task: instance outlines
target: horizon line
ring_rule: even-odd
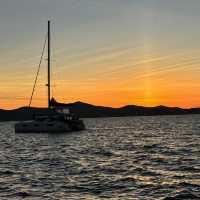
[[[76,102],[68,103],[64,103],[56,102],[59,104],[70,104],[81,103],[90,105],[98,107],[102,107],[114,109],[118,109],[129,106],[134,106],[138,107],[151,108],[161,107],[172,108],[176,108],[185,110],[196,109],[200,108],[200,106],[194,107],[187,107],[187,108],[176,106],[170,106],[162,105],[148,106],[133,104],[128,104],[118,107],[107,106],[101,105],[97,105],[81,101],[74,101]],[[48,109],[48,107],[44,107],[32,106],[30,107],[26,105],[27,106],[22,106],[14,108],[7,109],[5,108],[0,108],[0,110],[10,111],[15,110],[21,109],[24,108],[30,108],[34,109],[32,108],[41,109]]]

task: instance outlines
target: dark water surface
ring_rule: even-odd
[[[39,200],[70,199],[74,200],[85,199],[92,200],[105,199],[140,200],[153,199],[157,200],[162,199],[200,199],[200,115],[191,115],[187,116],[168,116],[117,118],[85,119],[87,130],[82,132],[67,134],[15,134],[13,128],[14,122],[0,123],[0,199],[5,200],[10,199],[15,200],[22,199]]]

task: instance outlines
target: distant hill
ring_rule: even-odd
[[[68,104],[63,103],[59,103],[54,100],[53,99],[52,105],[54,106],[67,107],[69,108],[71,112],[76,114],[82,118],[91,117],[111,117],[134,116],[140,116],[163,115],[173,115],[196,114],[200,114],[200,108],[182,109],[183,108],[173,107],[160,106],[152,107],[146,107],[133,105],[129,105],[118,108],[107,107],[101,106],[97,106],[81,102],[77,102]],[[50,110],[46,108],[33,108],[23,107],[18,109],[10,110],[6,110],[0,109],[0,121],[9,121],[28,120],[32,119],[33,114],[52,114],[55,112],[52,110]]]

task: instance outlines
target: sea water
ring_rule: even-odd
[[[106,199],[119,200],[117,199],[128,200],[147,200],[172,199],[200,199],[200,115],[189,115],[185,116],[159,116],[112,118],[84,119],[87,129],[86,131],[63,134],[14,134],[14,122],[4,122],[0,123],[0,199],[5,200],[9,199],[14,200],[22,199],[39,200],[49,200],[60,199],[79,200],[83,199],[94,200]]]

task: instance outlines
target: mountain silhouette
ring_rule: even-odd
[[[80,102],[80,101],[68,104],[62,103],[57,102],[54,98],[51,102],[51,105],[55,107],[68,107],[72,113],[76,114],[77,115],[82,118],[105,117],[112,117],[135,116],[142,116],[165,115],[175,115],[196,114],[200,114],[200,108],[182,109],[183,108],[173,107],[160,106],[152,107],[148,107],[132,105],[128,105],[118,108],[107,107],[101,106],[97,106],[86,103]],[[31,120],[33,115],[36,114],[54,114],[55,112],[54,110],[50,110],[47,108],[36,108],[22,107],[17,109],[11,110],[6,110],[0,109],[0,121],[12,121],[27,120]]]

